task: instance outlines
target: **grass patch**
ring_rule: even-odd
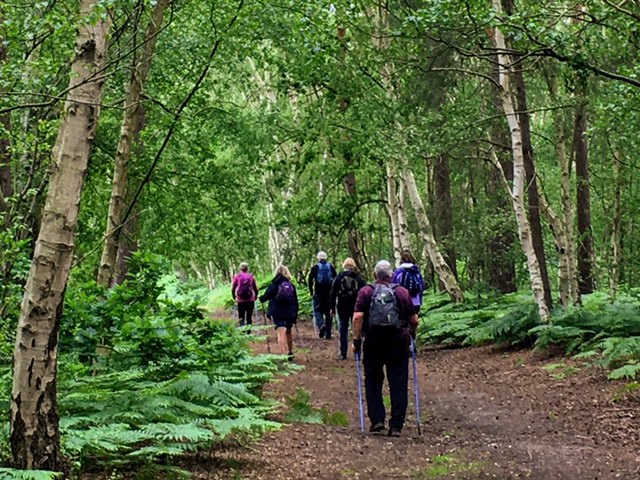
[[[563,362],[559,362],[561,363],[556,363],[545,366],[543,369],[550,373],[552,378],[559,380],[563,380],[568,378],[578,372],[579,368],[569,365]]]
[[[469,462],[465,460],[462,454],[452,454],[450,455],[436,455],[431,461],[432,465],[419,473],[415,478],[436,479],[445,477],[461,473],[473,473],[480,472],[484,462]]]
[[[341,411],[331,412],[324,408],[316,409],[311,404],[311,395],[309,391],[298,387],[294,396],[288,396],[286,399],[288,410],[285,416],[285,421],[292,423],[301,423],[324,424],[334,426],[349,426],[349,420],[347,414]]]

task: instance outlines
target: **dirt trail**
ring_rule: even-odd
[[[572,364],[560,358],[543,359],[529,351],[504,352],[488,347],[451,350],[426,349],[419,353],[418,377],[421,391],[422,435],[418,435],[412,390],[406,426],[400,439],[360,433],[355,364],[351,355],[347,361],[338,360],[338,340],[317,339],[310,322],[299,324],[299,337],[294,340],[295,362],[305,366],[305,370],[267,385],[266,394],[283,402],[299,388],[310,391],[312,407],[346,414],[349,420],[347,427],[296,423],[270,434],[249,448],[228,446],[202,456],[190,466],[197,478],[216,479],[456,479],[599,479],[640,479],[640,397],[626,391],[623,383],[607,382],[603,371]],[[549,372],[542,367],[560,362],[568,365]],[[266,351],[266,344],[258,344],[255,349]]]

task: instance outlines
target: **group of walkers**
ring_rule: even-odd
[[[401,263],[395,271],[388,260],[380,260],[374,267],[374,283],[368,284],[358,271],[354,259],[347,257],[342,264],[342,270],[338,273],[333,265],[327,261],[327,253],[320,251],[308,277],[308,288],[313,300],[313,313],[315,327],[319,338],[332,339],[333,316],[337,315],[340,344],[339,359],[346,360],[348,352],[350,323],[352,334],[352,351],[358,361],[362,353],[367,411],[370,422],[369,432],[380,433],[386,430],[386,412],[383,400],[383,386],[386,369],[391,402],[391,409],[387,432],[388,436],[399,436],[404,424],[408,402],[409,359],[415,352],[414,342],[424,287],[424,281],[412,255],[409,251],[402,252]],[[275,325],[280,353],[293,360],[293,343],[292,330],[298,318],[299,305],[297,293],[288,268],[282,265],[277,268],[274,277],[262,295],[258,291],[254,277],[248,271],[248,264],[242,263],[232,282],[232,295],[237,303],[240,325],[251,325],[255,301],[268,302],[267,315]]]

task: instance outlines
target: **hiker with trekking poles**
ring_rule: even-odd
[[[274,277],[265,291],[259,298],[260,303],[269,302],[267,314],[275,324],[279,353],[284,355],[287,354],[289,361],[293,361],[293,346],[292,329],[297,321],[299,307],[297,293],[295,287],[291,281],[291,274],[287,266],[281,265],[276,268]]]
[[[353,315],[357,295],[360,289],[364,286],[366,282],[356,270],[356,265],[353,258],[347,257],[343,262],[343,271],[339,273],[333,282],[330,295],[330,301],[331,309],[330,316],[334,315],[334,308],[337,312],[339,328],[340,346],[339,358],[346,361],[348,346],[348,334]]]
[[[249,266],[246,262],[242,262],[239,267],[240,271],[233,277],[231,289],[231,294],[235,302],[237,302],[237,307],[240,326],[251,326],[255,302],[258,296],[258,289],[255,278],[248,270]],[[250,334],[252,330],[248,329],[246,333]]]
[[[408,403],[409,358],[415,351],[414,339],[418,323],[418,317],[410,295],[406,288],[391,283],[393,272],[391,264],[385,260],[379,260],[374,269],[375,284],[367,284],[359,291],[354,310],[352,330],[353,338],[353,351],[356,356],[358,375],[360,354],[363,353],[364,378],[367,412],[370,422],[369,432],[380,433],[385,430],[386,413],[382,394],[385,370],[389,385],[391,404],[391,409],[387,434],[391,436],[399,436],[404,425]]]

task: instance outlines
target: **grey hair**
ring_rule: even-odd
[[[239,266],[240,270],[243,271],[247,272],[249,267],[248,263],[244,262],[241,262]]]
[[[322,260],[326,260],[327,258],[327,254],[323,251],[319,251],[317,254],[317,258],[319,261]]]
[[[374,272],[376,279],[381,280],[390,280],[393,274],[393,270],[391,265],[389,261],[385,260],[379,260],[375,266]]]

